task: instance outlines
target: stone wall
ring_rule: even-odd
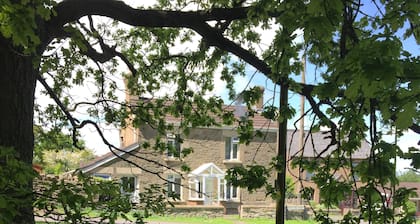
[[[172,216],[195,217],[207,217],[211,218],[218,217],[223,217],[226,213],[226,209],[222,206],[178,206],[172,207],[167,209],[167,214]],[[240,214],[239,214],[241,218],[275,218],[275,207],[271,206],[270,207],[264,206],[247,206],[249,205],[240,207]],[[286,220],[306,220],[312,218],[312,211],[308,208],[304,206],[287,206],[286,213]]]
[[[177,206],[175,207],[169,208],[167,212],[168,215],[176,216],[193,217],[191,216],[202,217],[207,217],[211,218],[218,217],[223,217],[225,213],[224,212],[224,207],[220,206]]]
[[[275,210],[276,210],[274,206],[267,207],[265,206],[242,206],[240,216],[243,218],[262,218],[260,217],[269,218],[275,218]],[[306,220],[310,218],[312,213],[306,206],[298,206],[295,205],[291,206],[286,206],[286,212],[285,210],[287,220]]]

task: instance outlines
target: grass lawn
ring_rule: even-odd
[[[170,216],[170,217],[166,216],[166,217],[157,216],[153,217],[147,219],[147,221],[156,221],[173,222],[193,224],[234,224],[238,223],[251,224],[273,224],[276,222],[272,219],[260,218],[245,219],[241,219],[237,216],[230,216],[218,218],[191,217]],[[295,220],[288,220],[285,224],[314,224],[317,222],[309,220],[305,221]]]

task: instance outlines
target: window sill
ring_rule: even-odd
[[[227,164],[242,164],[242,161],[237,159],[227,160],[226,159],[222,161],[224,162],[222,163]]]
[[[226,203],[236,203],[240,202],[239,198],[233,198],[231,199],[225,199],[227,200],[223,199],[219,201],[222,201]]]
[[[169,162],[181,162],[181,159],[178,157],[166,157],[164,160],[164,161]]]
[[[204,201],[204,199],[202,198],[189,198],[188,201]]]

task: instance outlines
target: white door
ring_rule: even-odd
[[[217,189],[217,178],[215,177],[211,177],[211,176],[209,177],[205,177],[205,181],[204,200],[204,204],[207,205],[212,205],[217,199],[218,194]]]

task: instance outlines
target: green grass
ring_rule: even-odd
[[[274,219],[262,218],[249,218],[241,219],[236,216],[230,216],[218,218],[193,217],[171,216],[157,216],[146,219],[147,221],[151,221],[174,222],[180,223],[197,224],[233,224],[237,223],[252,224],[273,224],[275,223]],[[294,220],[288,220],[285,224],[314,224],[317,222],[309,220],[307,221]]]
[[[159,221],[170,222],[187,223],[192,224],[196,223],[215,224],[234,224],[233,220],[229,219],[221,218],[214,218],[196,217],[192,217],[172,216],[163,216],[165,217],[159,216],[155,216],[157,217],[152,217],[145,220],[150,221]]]

